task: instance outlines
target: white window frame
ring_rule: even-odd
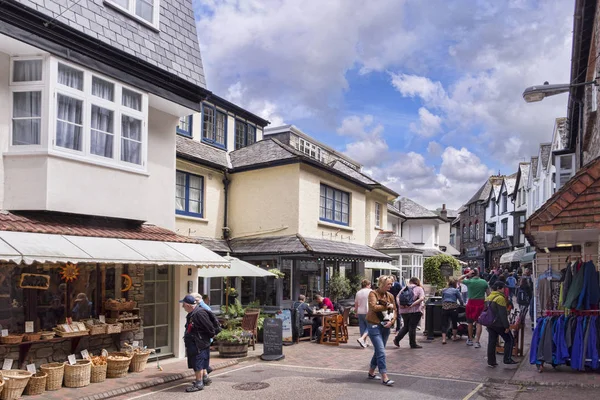
[[[597,111],[597,98],[598,86],[595,84],[591,86],[591,111],[593,112]]]
[[[50,155],[69,158],[80,161],[135,172],[145,173],[147,169],[148,137],[148,94],[75,64],[53,57],[11,57],[10,70],[10,132],[9,153],[17,154],[46,152]],[[13,111],[13,93],[22,91],[42,91],[42,107],[41,136],[39,145],[13,145],[13,129],[12,125]],[[83,126],[82,151],[56,146],[57,104],[57,97],[59,93],[83,101]],[[91,141],[91,114],[92,104],[113,111],[114,115],[113,152],[113,159],[93,154],[90,149]],[[121,160],[121,115],[126,115],[142,121],[142,135],[141,164],[136,164]],[[31,83],[18,82],[12,85],[12,78],[13,60],[42,59],[44,63],[42,71],[43,81]],[[84,72],[84,84],[83,91],[59,84],[57,80],[59,63]],[[114,103],[92,95],[92,79],[93,75],[114,85]],[[122,91],[123,87],[141,96],[141,111],[135,110],[122,105]]]
[[[560,184],[560,178],[561,174],[569,173],[571,179],[575,175],[576,171],[576,158],[574,153],[567,153],[569,154],[557,155],[555,157],[555,165],[556,169],[555,178],[556,192],[563,186]],[[566,169],[561,168],[561,161],[563,157],[571,157],[571,169],[564,168]]]
[[[128,0],[128,7],[126,8],[118,4],[114,1],[108,0],[104,0],[103,2],[113,8],[128,15],[128,16],[145,25],[158,31],[160,26],[159,20],[160,12],[160,0],[151,0],[153,4],[153,16],[152,21],[148,21],[141,17],[136,14],[136,2],[140,0]]]
[[[381,228],[381,203],[375,202],[375,228]]]

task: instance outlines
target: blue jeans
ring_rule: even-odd
[[[366,314],[357,314],[359,323],[359,328],[360,336],[362,336],[367,330],[368,324],[369,324],[366,320]]]
[[[380,324],[374,324],[368,323],[368,334],[374,348],[374,353],[370,363],[371,370],[372,369],[378,368],[380,374],[387,373],[385,347],[390,334],[390,328],[385,328]]]

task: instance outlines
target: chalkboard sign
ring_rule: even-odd
[[[282,342],[283,332],[282,320],[274,318],[265,318],[263,325],[264,332],[263,337],[263,350],[265,352],[261,355],[261,359],[268,361],[280,360],[284,358]]]
[[[453,267],[451,264],[447,263],[442,263],[440,266],[440,271],[442,276],[445,277],[449,277],[453,275]]]
[[[50,279],[49,275],[36,274],[22,273],[19,284],[20,288],[35,289],[41,290],[45,290],[49,289]]]

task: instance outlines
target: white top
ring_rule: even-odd
[[[368,312],[368,296],[372,289],[368,288],[363,288],[356,293],[355,302],[355,310],[356,314],[365,314],[365,316]]]
[[[466,285],[462,283],[460,285],[460,289],[461,293],[465,293],[468,292],[468,289]]]

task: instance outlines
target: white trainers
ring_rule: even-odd
[[[467,339],[466,345],[469,346],[473,346],[473,341],[471,339]]]
[[[479,342],[475,342],[474,344],[474,348],[481,348],[481,344]]]
[[[364,340],[365,339],[360,338],[358,339],[357,340],[357,341],[362,348],[366,348],[367,346]]]

